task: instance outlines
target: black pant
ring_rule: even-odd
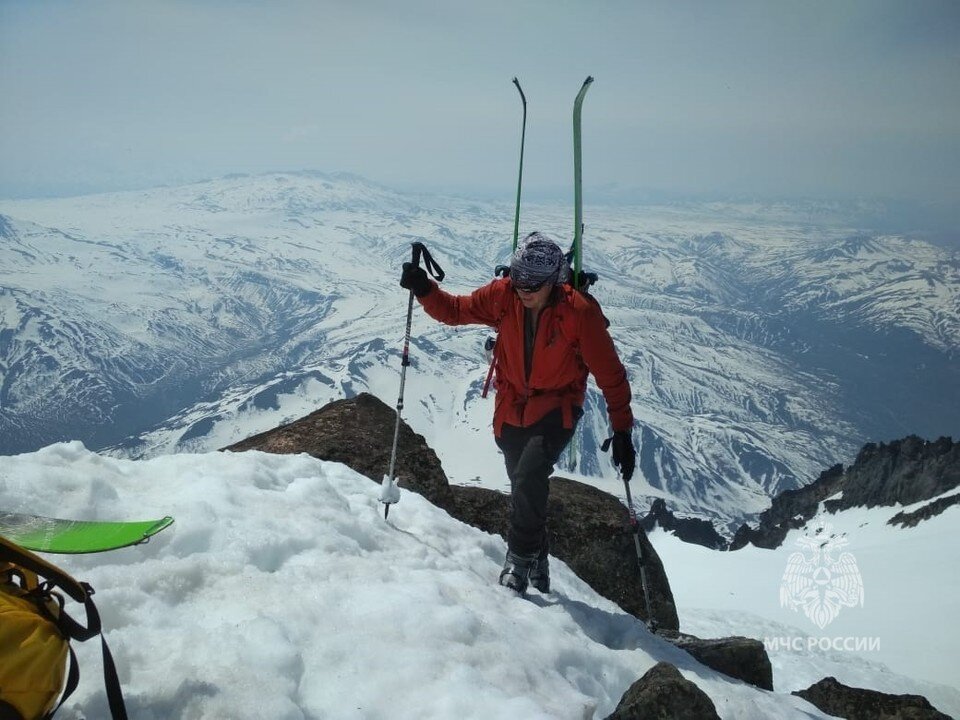
[[[511,482],[511,502],[507,543],[509,550],[515,554],[530,557],[547,551],[546,519],[549,488],[549,478],[558,459],[572,437],[574,429],[564,429],[561,410],[556,410],[549,413],[535,424],[527,427],[503,426],[501,436],[495,439],[504,456],[507,474]],[[578,409],[574,416],[574,426],[581,415]]]

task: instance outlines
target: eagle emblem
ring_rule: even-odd
[[[847,537],[831,534],[832,526],[821,521],[815,528],[813,533],[799,537],[795,542],[802,550],[791,554],[783,575],[780,588],[780,605],[795,611],[802,610],[807,617],[821,629],[834,620],[843,607],[864,606],[864,588],[856,560],[852,553],[843,550],[848,543]]]

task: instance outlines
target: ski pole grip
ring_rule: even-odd
[[[419,266],[421,256],[423,257],[425,268],[434,279],[441,283],[444,278],[445,273],[432,257],[430,253],[424,244],[420,242],[415,242],[411,244],[412,246],[412,264]]]

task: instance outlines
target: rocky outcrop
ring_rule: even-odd
[[[849,720],[951,720],[950,717],[938,711],[924,698],[918,695],[894,695],[871,690],[850,687],[842,684],[832,677],[828,677],[803,690],[792,693],[806,700],[827,714]]]
[[[664,637],[672,643],[687,652],[703,664],[726,675],[743,681],[765,690],[773,690],[773,672],[770,660],[763,643],[759,640],[738,636],[716,639],[703,639],[681,633],[663,633]]]
[[[932,502],[915,511],[907,513],[903,512],[898,513],[887,522],[891,525],[898,525],[902,528],[914,527],[922,521],[937,516],[953,505],[960,505],[960,494],[937,499]]]
[[[799,489],[785,492],[773,499],[771,507],[760,515],[758,527],[741,526],[730,545],[732,551],[751,543],[758,547],[772,549],[780,546],[789,530],[802,527],[817,511],[822,501],[827,512],[836,512],[855,507],[868,507],[912,504],[932,499],[960,486],[960,445],[947,436],[932,443],[915,436],[910,436],[902,440],[864,446],[853,465],[845,469],[840,464],[824,472],[814,483]],[[904,527],[911,526],[942,511],[957,500],[944,499],[908,516],[902,513],[897,516],[897,523]],[[840,498],[827,499],[841,492]]]
[[[567,479],[552,478],[549,509],[551,551],[600,594],[641,619],[648,619],[627,510],[616,498],[593,487]],[[321,459],[342,463],[379,483],[388,470],[396,418],[395,411],[371,394],[363,393],[352,399],[336,401],[295,422],[255,436],[224,449],[231,451],[257,450],[276,453],[306,453]],[[423,438],[402,422],[395,466],[400,486],[419,493],[460,520],[484,530],[506,536],[509,496],[489,489],[450,486],[438,458]],[[657,553],[642,532],[639,536],[646,563],[652,613],[659,627],[677,631],[679,623],[667,577]]]
[[[710,549],[723,550],[728,549],[728,541],[718,533],[710,521],[699,518],[678,518],[667,508],[666,503],[662,498],[658,498],[652,504],[649,512],[640,522],[641,527],[648,532],[657,526],[671,532],[685,542],[701,545]]]
[[[868,444],[862,449],[853,465],[847,469],[843,481],[843,496],[839,500],[827,502],[826,509],[830,512],[856,507],[888,506],[897,504],[908,505],[934,498],[960,485],[960,443],[954,443],[950,437],[943,437],[934,442],[928,442],[916,436],[910,436],[904,439],[884,444]]]
[[[362,393],[353,398],[335,401],[296,421],[246,439],[224,449],[228,451],[256,450],[280,454],[307,453],[319,459],[342,463],[379,484],[389,470],[396,417],[396,412],[370,393]],[[448,512],[453,507],[454,498],[439,459],[421,435],[414,433],[406,423],[401,422],[395,469],[399,487],[415,491]]]
[[[658,662],[628,689],[614,711],[606,720],[654,720],[659,719],[682,720],[720,720],[712,700],[697,685],[683,677],[674,666],[664,662]]]
[[[642,584],[637,564],[637,557],[627,510],[618,499],[591,486],[561,477],[552,477],[548,510],[548,532],[551,554],[562,560],[580,577],[599,593],[637,617],[647,620]],[[492,533],[506,535],[508,518],[509,496],[489,489],[453,487],[457,508],[451,513],[463,521]],[[667,577],[659,557],[643,532],[638,536],[645,561],[651,612],[658,628],[677,630],[680,623]]]
[[[780,546],[789,530],[803,527],[807,521],[815,515],[821,502],[840,491],[843,479],[843,466],[839,464],[821,473],[820,477],[811,484],[798,489],[785,491],[772,500],[771,507],[760,514],[758,527],[754,529],[745,524],[740,527],[730,545],[730,550],[737,550],[749,543],[761,548],[772,549]]]

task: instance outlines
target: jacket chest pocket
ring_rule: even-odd
[[[531,387],[544,389],[562,387],[571,383],[580,375],[584,367],[579,351],[579,347],[568,340],[557,323],[553,323],[550,327],[543,328],[544,334],[539,338],[535,348],[534,361],[530,379]]]

